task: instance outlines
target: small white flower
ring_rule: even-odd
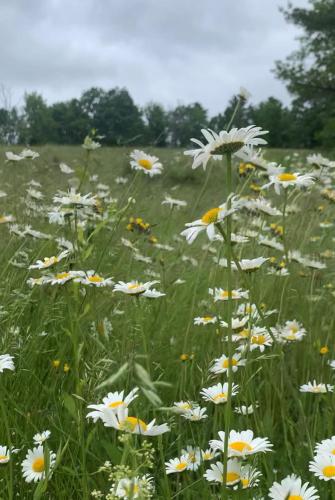
[[[3,354],[5,355],[0,355],[0,373],[4,373],[2,372],[7,369],[10,370],[14,371],[15,369],[14,363],[13,361],[14,357],[8,354]]]
[[[128,407],[131,402],[138,397],[138,388],[136,387],[126,396],[124,396],[124,391],[118,392],[113,392],[108,393],[106,397],[103,398],[103,403],[99,404],[92,404],[88,405],[88,408],[94,410],[90,412],[86,415],[86,418],[92,418],[95,423],[99,419],[103,420],[103,409],[109,409],[116,414],[118,409],[121,406]]]
[[[301,478],[293,474],[283,479],[280,483],[276,482],[273,484],[269,491],[269,497],[273,500],[285,500],[289,499],[306,500],[316,500],[320,498],[318,494],[316,489],[307,482],[303,484]]]
[[[114,429],[135,434],[140,434],[146,436],[157,436],[170,431],[169,427],[166,423],[159,425],[155,425],[155,418],[147,424],[142,420],[136,417],[128,416],[128,407],[121,405],[117,409],[116,414],[111,408],[105,408],[101,410],[102,415],[100,417],[106,427],[113,427]]]
[[[213,365],[210,369],[210,372],[217,374],[224,373],[228,372],[229,367],[231,365],[233,373],[237,371],[239,367],[247,365],[246,364],[246,359],[241,359],[241,355],[240,353],[236,353],[232,356],[231,360],[227,356],[223,354],[220,358],[215,359]]]
[[[314,379],[313,382],[309,382],[300,386],[300,392],[322,393],[333,392],[334,388],[334,386],[322,383],[317,383]]]
[[[315,474],[318,478],[324,480],[324,481],[335,480],[335,455],[331,454],[317,454],[314,458],[309,464],[309,470]]]
[[[238,432],[232,429],[229,434],[228,443],[228,457],[235,457],[243,458],[261,452],[265,453],[266,452],[271,451],[272,445],[267,438],[254,438],[253,430],[249,430]],[[224,451],[225,431],[219,431],[220,440],[211,440],[209,444],[215,450],[219,450]]]
[[[274,185],[275,191],[279,195],[282,187],[285,189],[292,186],[302,187],[306,187],[310,186],[314,183],[315,179],[311,175],[307,174],[300,174],[299,172],[293,173],[284,173],[286,172],[275,175],[270,175],[270,182],[261,187],[264,189],[268,188],[272,185]]]
[[[35,264],[29,266],[29,269],[45,269],[54,265],[58,263],[69,255],[70,251],[66,250],[62,252],[56,257],[56,256],[49,257],[45,257],[43,261],[42,260],[38,260]]]
[[[130,163],[131,167],[135,170],[140,170],[151,177],[162,173],[163,165],[159,162],[159,158],[155,156],[149,155],[142,151],[138,150],[134,150],[130,155],[131,159]]]
[[[241,479],[241,462],[234,458],[227,461],[227,466],[226,485],[231,486],[237,484]],[[210,482],[223,483],[223,469],[224,471],[223,463],[217,461],[216,464],[211,464],[210,469],[207,469],[204,475],[205,479]]]
[[[213,289],[209,288],[209,294],[213,296],[214,298],[214,302],[221,301],[228,301],[229,299],[229,295],[228,290],[225,290],[221,288],[215,288]],[[232,300],[247,299],[248,299],[249,295],[249,291],[243,291],[242,289],[238,289],[236,290],[232,290],[231,292],[231,296]]]
[[[181,416],[187,420],[194,422],[197,422],[205,419],[209,417],[206,413],[207,409],[198,406],[193,408],[192,408],[182,413]]]
[[[217,318],[216,316],[212,316],[208,315],[206,316],[198,317],[194,318],[194,325],[203,325],[214,324],[217,322]]]
[[[47,430],[40,433],[35,434],[33,437],[34,444],[39,445],[41,445],[50,437],[51,433],[49,430]]]
[[[25,459],[22,463],[23,476],[26,482],[36,482],[45,479],[47,472],[50,478],[55,462],[56,454],[51,451],[45,451],[42,446],[38,446],[28,451]],[[49,463],[49,469],[50,470],[46,471],[45,453],[49,453],[48,461]]]
[[[166,474],[179,473],[183,472],[183,471],[187,470],[189,464],[187,455],[182,455],[181,457],[172,459],[165,463],[166,469]]]
[[[93,270],[89,270],[74,279],[75,282],[78,282],[84,285],[100,287],[111,286],[114,284],[112,278],[104,278],[98,274]]]
[[[223,384],[219,383],[215,385],[208,388],[203,388],[200,392],[204,400],[212,402],[217,405],[218,404],[226,403],[228,399],[228,384],[227,382]],[[234,384],[233,383],[231,395],[232,397],[238,394],[238,390],[239,386]]]

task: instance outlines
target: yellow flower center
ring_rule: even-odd
[[[227,394],[222,392],[222,393],[217,394],[213,399],[215,401],[217,401],[223,399],[227,399]]]
[[[124,404],[123,401],[114,401],[116,402],[112,402],[107,406],[110,408],[116,408]]]
[[[191,405],[189,403],[185,403],[185,404],[180,405],[180,408],[185,410],[189,410],[191,409]]]
[[[103,278],[101,276],[97,275],[93,275],[88,277],[88,280],[93,283],[99,283],[103,281]]]
[[[221,298],[223,299],[227,299],[229,298],[229,294],[227,290],[225,290],[221,292]],[[232,298],[237,298],[238,296],[238,294],[234,291],[232,291],[231,294]]]
[[[248,487],[250,482],[249,479],[245,478],[244,478],[242,479],[241,480],[242,486],[243,488],[247,488]]]
[[[70,275],[70,273],[66,272],[61,273],[56,274],[56,276],[55,276],[57,280],[61,280],[69,277]]]
[[[235,441],[237,442],[230,443],[229,446],[232,449],[239,452],[250,451],[252,450],[252,448],[248,443],[240,441]]]
[[[266,339],[267,338],[263,335],[256,335],[251,338],[251,341],[253,344],[262,345],[265,343]]]
[[[142,431],[146,431],[147,430],[147,426],[145,422],[135,417],[127,417],[123,423],[122,422],[121,428],[125,428],[125,429],[129,428],[132,431],[134,431],[137,425],[138,426],[139,425]]]
[[[295,181],[297,178],[297,176],[293,174],[289,173],[282,173],[277,176],[277,178],[279,181],[286,182]]]
[[[58,258],[54,256],[53,256],[49,258],[44,258],[44,265],[46,265],[46,266],[54,264],[58,262]]]
[[[185,469],[187,466],[187,462],[180,462],[180,463],[176,465],[176,469],[177,471],[181,471],[185,470]]]
[[[39,473],[43,472],[45,468],[45,464],[44,459],[43,457],[38,457],[40,458],[36,458],[32,464],[32,470],[37,473]]]
[[[210,316],[205,316],[201,319],[203,319],[203,321],[208,322],[206,321],[210,321],[214,318]]]
[[[250,330],[248,329],[244,329],[240,332],[239,336],[243,337],[244,338],[248,338],[250,335]]]
[[[201,217],[201,221],[205,224],[209,225],[209,224],[217,222],[218,218],[218,215],[220,211],[220,208],[216,207],[218,208],[213,208],[208,211]]]
[[[196,457],[195,453],[191,452],[190,452],[188,456],[188,458],[191,463],[195,463],[196,461]]]
[[[240,479],[240,475],[235,472],[227,472],[226,479],[227,484],[237,481]]]
[[[292,341],[296,340],[296,335],[294,334],[289,334],[285,336],[286,340],[288,340]]]
[[[324,467],[322,471],[325,477],[330,478],[335,477],[335,465],[330,465],[325,467]]]
[[[287,500],[303,500],[303,497],[300,495],[291,495],[287,497]]]
[[[300,329],[296,326],[292,326],[290,330],[292,333],[297,333],[299,330]]]
[[[140,159],[138,162],[139,165],[143,168],[147,170],[151,170],[152,168],[152,164],[150,160],[146,159]]]
[[[236,366],[237,364],[237,360],[234,358],[233,357],[230,361],[227,357],[223,362],[223,368],[227,368],[231,365],[230,364],[233,366]]]
[[[9,459],[8,458],[8,456],[6,455],[0,455],[0,461],[5,460]]]
[[[139,283],[137,284],[130,284],[128,285],[128,289],[133,290],[134,290],[140,287],[142,285]]]

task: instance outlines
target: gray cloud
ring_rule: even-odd
[[[2,49],[0,82],[12,90],[13,104],[21,102],[24,91],[37,90],[50,102],[79,96],[82,91],[94,85],[109,88],[116,86],[126,86],[138,104],[142,105],[151,100],[160,101],[167,107],[195,101],[203,103],[213,114],[223,109],[229,98],[242,85],[251,91],[255,102],[273,95],[287,102],[289,98],[284,85],[276,80],[272,72],[275,60],[285,58],[297,45],[295,39],[299,33],[296,28],[287,24],[278,9],[279,5],[286,5],[285,0],[207,0],[202,2],[193,0],[44,0],[1,0],[0,5],[0,42]],[[307,6],[309,0],[294,0],[295,5]]]

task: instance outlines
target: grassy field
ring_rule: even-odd
[[[124,477],[152,475],[155,488],[152,499],[267,498],[271,484],[294,472],[316,487],[322,500],[335,498],[334,481],[321,481],[309,469],[316,443],[334,435],[334,393],[300,393],[299,386],[313,380],[333,385],[334,373],[328,362],[334,358],[334,206],[321,195],[322,184],[317,182],[309,189],[290,189],[284,225],[285,251],[297,250],[327,265],[319,270],[295,261],[286,262],[289,275],[269,274],[276,264],[279,270],[285,252],[259,245],[259,235],[282,242],[271,224],[283,225],[283,215],[270,216],[241,209],[233,218],[233,232],[249,237],[248,243],[233,245],[237,259],[273,258],[252,274],[233,272],[233,289],[249,289],[249,300],[264,312],[257,322],[249,316],[249,328],[256,326],[267,330],[295,319],[307,330],[301,341],[275,342],[263,351],[245,348],[246,365],[233,374],[233,380],[240,388],[232,400],[232,408],[253,405],[254,413],[246,415],[230,412],[228,405],[204,401],[199,391],[227,380],[227,374],[214,375],[209,370],[213,360],[227,353],[226,331],[219,323],[196,326],[194,317],[218,316],[227,321],[227,303],[213,300],[207,289],[227,286],[227,270],[216,263],[215,258],[226,256],[226,246],[219,241],[210,243],[204,232],[190,246],[180,234],[186,224],[200,218],[206,211],[223,203],[228,195],[222,162],[211,162],[206,170],[191,170],[191,161],[178,150],[149,150],[159,157],[164,167],[163,174],[153,178],[130,169],[129,158],[130,149],[102,148],[89,154],[80,147],[38,147],[39,159],[5,163],[5,147],[0,149],[1,186],[0,213],[13,216],[20,229],[26,225],[49,235],[49,239],[10,233],[11,223],[1,223],[0,353],[14,356],[15,371],[5,370],[0,375],[0,445],[16,448],[8,463],[0,464],[1,499],[87,499],[97,489],[96,498],[118,498],[108,491]],[[262,472],[256,487],[227,492],[221,486],[207,481],[202,474],[223,457],[220,452],[213,462],[201,461],[198,470],[166,475],[164,463],[181,455],[188,445],[208,450],[210,440],[217,438],[230,417],[232,430],[252,430],[257,437],[269,438],[274,451],[252,455],[248,462]],[[129,414],[148,422],[155,418],[158,424],[167,423],[171,431],[153,437],[124,433],[87,418],[87,405],[101,403],[107,393],[124,390],[126,394],[139,386],[139,396],[130,405]],[[28,286],[28,279],[70,270],[94,270],[105,278],[112,277],[114,282],[160,280],[154,287],[167,295],[151,300],[115,292],[112,287],[86,286],[71,280],[63,285]],[[67,191],[70,183],[82,193],[100,194],[101,202],[94,213],[85,219],[77,212],[62,225],[48,222],[57,190]],[[52,431],[44,446],[45,459],[49,449],[58,454],[50,475],[43,481],[28,483],[23,479],[21,466],[37,432]],[[241,178],[236,161],[233,166],[233,191],[244,196],[259,197],[257,187],[267,183],[267,176],[257,170]],[[312,170],[305,162],[307,151],[266,151],[266,158],[283,164],[293,172]],[[175,401],[191,401],[207,409],[207,418],[195,423],[171,410]],[[74,249],[64,260],[46,270],[28,269],[32,263],[60,253],[59,237],[70,241]],[[283,210],[284,195],[277,196],[272,188],[262,192],[278,210]],[[162,204],[165,194],[187,202],[187,207],[173,208]],[[145,231],[129,230],[130,217],[142,219],[151,226]],[[69,175],[61,172],[59,166],[62,161],[75,171]],[[128,183],[118,184],[116,178],[125,177]],[[34,190],[44,194],[39,200]],[[136,498],[136,492],[125,498]],[[98,470],[108,461],[105,470]]]

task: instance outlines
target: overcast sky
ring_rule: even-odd
[[[278,8],[287,5],[287,0],[23,0],[0,0],[0,82],[12,91],[12,104],[22,104],[23,92],[35,90],[42,94],[49,103],[74,97],[79,97],[82,91],[92,86],[107,88],[126,86],[137,104],[142,105],[150,101],[159,101],[169,109],[179,103],[201,102],[213,114],[223,109],[229,98],[242,85],[251,90],[254,103],[273,95],[289,103],[289,97],[283,83],[275,79],[271,71],[275,60],[285,58],[297,45],[296,38],[300,31],[286,23]],[[308,0],[292,0],[295,6],[308,6]]]

